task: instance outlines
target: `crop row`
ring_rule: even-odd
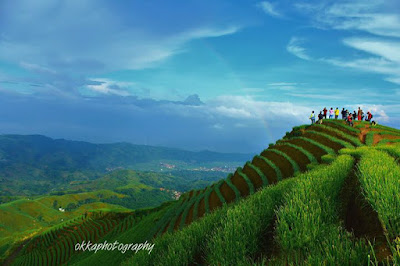
[[[345,133],[356,137],[360,132],[359,130],[353,127],[347,125],[344,121],[340,120],[339,121],[331,120],[325,120],[323,123],[323,125],[335,128]]]
[[[307,170],[307,165],[311,163],[317,163],[324,154],[336,154],[336,151],[344,147],[350,148],[354,148],[353,144],[357,146],[361,144],[358,139],[351,137],[345,137],[344,133],[333,128],[326,127],[322,127],[316,131],[309,127],[304,127],[307,129],[301,134],[304,136],[294,137],[281,141],[265,150],[259,155],[255,156],[251,162],[247,162],[243,168],[239,167],[234,173],[229,175],[226,179],[210,186],[201,191],[186,193],[184,199],[181,200],[180,207],[172,210],[163,218],[164,222],[159,228],[157,235],[175,230],[180,229],[213,210],[225,204],[238,201],[238,200],[254,193],[258,190],[267,185],[272,184]]]
[[[332,165],[326,165],[302,174],[293,179],[287,179],[274,186],[267,186],[249,198],[240,200],[237,204],[229,208],[225,206],[173,234],[168,233],[154,240],[158,250],[153,251],[151,256],[139,253],[126,261],[123,265],[183,265],[198,264],[221,265],[247,265],[255,263],[260,254],[264,256],[263,252],[269,252],[268,247],[274,241],[268,230],[273,230],[275,210],[284,203],[291,204],[291,200],[289,197],[297,195],[299,191],[293,192],[298,186],[306,186],[309,192],[314,191],[322,201],[326,200],[330,202],[335,199],[339,187],[343,182],[344,178],[352,168],[354,160],[349,156],[340,156]],[[307,214],[307,206],[298,205],[296,200],[297,210]],[[280,217],[277,223],[285,219],[285,208],[280,208]],[[313,208],[318,209],[318,200],[313,200]],[[336,254],[331,247],[328,257]],[[311,220],[317,223],[319,218],[315,217]],[[311,215],[325,215],[317,212]],[[329,215],[335,210],[327,210]],[[332,233],[328,237],[338,237]],[[310,202],[307,197],[304,204]],[[305,237],[302,242],[308,243]],[[298,197],[306,197],[304,194]],[[296,239],[302,238],[296,235]],[[305,227],[311,225],[306,223]],[[323,183],[318,185],[319,181]],[[309,221],[305,218],[305,222]]]
[[[77,243],[88,242],[88,241],[95,242],[110,232],[117,234],[122,232],[133,226],[135,219],[134,215],[128,215],[125,219],[126,214],[123,214],[116,217],[110,215],[96,216],[98,219],[89,218],[80,222],[76,219],[66,223],[61,228],[60,226],[48,231],[41,235],[36,237],[26,244],[23,250],[21,250],[19,257],[15,260],[14,264],[29,265],[58,265],[66,262],[76,252],[74,248]]]
[[[346,232],[340,225],[339,216],[337,212],[339,208],[339,193],[343,185],[344,181],[352,169],[354,164],[354,158],[348,155],[341,155],[328,167],[309,173],[306,178],[299,178],[291,194],[285,194],[284,199],[285,204],[277,211],[276,234],[277,244],[281,253],[273,258],[272,264],[285,264],[292,265],[301,260],[306,265],[336,265],[343,264],[347,265],[356,264],[367,260],[368,248],[361,242],[351,240],[351,234]]]
[[[377,212],[382,222],[390,237],[393,238],[400,236],[400,199],[398,194],[400,190],[400,184],[399,180],[400,174],[400,168],[395,159],[391,156],[383,151],[379,151],[374,149],[371,149],[363,153],[359,165],[359,178],[362,186],[365,192],[366,197],[372,206]]]

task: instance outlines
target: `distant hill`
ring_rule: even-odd
[[[400,197],[400,167],[398,163],[400,156],[400,130],[357,121],[353,128],[338,120],[329,120],[320,125],[305,125],[294,128],[281,139],[248,161],[227,177],[201,189],[195,189],[184,194],[179,200],[165,203],[156,208],[129,212],[110,211],[106,212],[93,212],[87,217],[79,217],[3,249],[6,258],[5,262],[17,265],[49,264],[99,265],[322,265],[398,265],[400,261]],[[84,240],[98,243],[119,241],[119,243],[155,243],[152,250],[118,252],[100,251],[96,253],[75,251],[73,247]],[[110,183],[111,187],[126,186],[110,174],[97,182]],[[137,177],[134,173],[125,172],[127,181],[134,183]]]
[[[0,135],[0,196],[43,194],[65,187],[64,185],[76,180],[92,180],[102,176],[106,173],[120,169],[127,169],[151,171],[196,169],[203,167],[220,167],[225,166],[230,167],[240,165],[251,156],[244,154],[220,153],[207,151],[195,152],[163,147],[157,147],[142,145],[136,145],[128,143],[102,144],[94,144],[86,142],[60,139],[53,139],[40,135]]]
[[[214,162],[240,162],[248,159],[250,154],[222,153],[207,151],[194,152],[171,148],[142,145],[136,145],[128,143],[102,144],[95,144],[79,141],[73,141],[62,139],[53,139],[40,135],[0,135],[0,161],[3,168],[15,164],[21,164],[53,169],[68,170],[81,169],[89,170],[104,171],[108,168],[119,167],[133,167],[139,163],[143,163],[161,160],[174,160],[194,164]]]

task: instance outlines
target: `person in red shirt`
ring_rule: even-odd
[[[353,118],[352,114],[349,114],[348,118],[347,116],[347,121],[348,125],[353,126]]]
[[[373,116],[368,110],[367,115],[367,117],[365,121],[371,122],[372,124],[372,121],[371,121],[373,117]]]
[[[362,119],[362,115],[363,113],[360,107],[358,109],[358,120],[361,121]]]
[[[324,119],[328,118],[327,117],[327,111],[328,111],[325,106],[323,110]]]

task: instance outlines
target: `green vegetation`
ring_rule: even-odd
[[[107,264],[112,265],[243,265],[359,265],[400,264],[400,201],[399,164],[400,146],[394,141],[398,135],[398,131],[386,128],[370,127],[368,123],[360,123],[359,128],[348,127],[343,121],[327,121],[320,125],[307,125],[296,127],[282,139],[265,150],[231,174],[220,177],[218,181],[211,176],[190,178],[190,172],[185,173],[190,181],[209,182],[207,187],[191,187],[180,199],[167,202],[158,207],[138,210],[114,209],[121,206],[137,206],[149,196],[156,199],[161,187],[168,189],[178,186],[185,187],[173,173],[140,172],[128,170],[118,170],[85,182],[72,182],[71,187],[89,191],[77,198],[71,193],[36,198],[30,200],[47,207],[50,216],[58,212],[57,207],[65,207],[71,214],[80,210],[79,214],[53,227],[44,226],[40,230],[32,230],[25,240],[25,246],[21,246],[22,236],[16,243],[4,242],[1,250],[10,254],[15,250],[15,255],[10,257],[14,264],[56,264],[91,265]],[[74,251],[74,244],[83,240],[131,243],[148,241],[155,244],[151,254],[147,252],[128,253],[101,251],[95,253]],[[117,203],[111,210],[95,204]],[[85,205],[91,206],[98,211],[87,212]],[[40,218],[47,222],[48,215]]]
[[[270,149],[268,150],[276,153],[280,155],[290,162],[291,166],[292,165],[294,173],[299,172],[300,170],[300,169],[297,163],[290,157],[285,153],[278,150],[272,149]]]
[[[325,130],[327,134],[331,134],[334,136],[336,135],[346,140],[351,142],[353,145],[357,146],[361,146],[362,144],[360,140],[355,136],[353,136],[344,132],[343,131],[336,128],[331,127],[321,124],[323,125],[316,125],[317,128],[321,128]],[[335,134],[332,134],[333,133]]]
[[[348,125],[347,124],[345,121],[339,120],[324,120],[324,121],[323,125],[330,126],[330,127],[334,127],[343,131],[343,130],[346,131],[351,134],[358,134],[359,132],[359,130],[355,128]]]
[[[394,158],[382,151],[368,150],[361,158],[359,166],[359,178],[364,191],[365,197],[367,198],[371,205],[377,212],[382,222],[390,237],[391,238],[395,238],[400,235],[400,197],[399,199],[400,184],[399,180],[400,174],[400,168]]]
[[[366,136],[365,144],[369,146],[372,146],[373,145],[374,137],[374,132],[368,132]]]
[[[319,142],[309,138],[303,137],[296,137],[291,139],[295,139],[297,138],[308,142],[320,148],[326,152],[327,153],[331,154],[335,154],[335,150]],[[278,142],[283,142],[287,141],[284,139]]]
[[[303,153],[303,154],[307,156],[307,157],[311,163],[316,163],[318,162],[314,155],[305,149],[300,146],[291,143],[285,142],[286,143],[279,142],[281,143],[277,143],[277,145],[286,145],[296,149]]]
[[[339,224],[338,215],[339,192],[345,179],[349,175],[354,163],[354,159],[350,156],[346,155],[342,155],[335,160],[330,167],[323,168],[319,168],[299,179],[292,192],[285,195],[285,203],[279,210],[277,214],[277,223],[276,227],[277,237],[277,242],[280,248],[281,254],[276,260],[282,263],[295,264],[303,260],[305,264],[318,265],[359,264],[365,264],[367,260],[368,249],[361,243],[351,241],[351,234],[346,232]]]
[[[311,130],[307,132],[311,133],[316,134],[324,137],[332,141],[333,142],[337,143],[343,146],[343,147],[350,148],[354,148],[354,146],[347,141],[342,140],[332,136],[329,134],[324,133],[317,131]]]
[[[160,172],[163,167],[163,172],[167,171],[165,178],[170,174],[174,177],[178,177],[180,184],[187,184],[186,179],[191,179],[191,181],[200,180],[207,176],[215,177],[215,172],[207,174],[203,173],[197,174],[192,170],[202,167],[210,168],[215,167],[226,167],[230,168],[238,166],[250,158],[250,155],[242,154],[229,154],[206,151],[194,152],[162,147],[155,147],[143,145],[135,145],[127,143],[105,144],[93,144],[85,142],[64,140],[60,139],[54,140],[45,136],[35,135],[24,136],[20,135],[0,135],[0,204],[10,200],[14,196],[28,196],[48,194],[52,193],[57,194],[86,192],[86,188],[102,184],[90,182],[112,171],[123,169],[133,169],[146,172],[153,171]],[[185,188],[173,188],[180,191],[194,188],[185,186]],[[209,184],[203,182],[194,187],[203,187]],[[95,190],[109,188],[103,187],[95,187]],[[168,164],[171,169],[162,166]],[[223,176],[219,175],[219,179],[227,174],[223,173]],[[207,181],[216,181],[212,179]]]
[[[225,181],[228,185],[234,192],[235,194],[235,199],[236,201],[240,199],[240,193],[237,187],[232,184],[231,179],[232,175],[229,175],[227,179]]]

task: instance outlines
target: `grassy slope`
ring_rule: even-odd
[[[378,199],[371,196],[377,193],[388,199],[400,189],[395,186],[386,187],[368,183],[372,178],[368,171],[377,167],[381,170],[381,176],[393,171],[397,173],[398,165],[389,158],[398,156],[398,149],[393,147],[390,152],[383,149],[381,145],[374,147],[365,147],[361,137],[357,140],[359,132],[357,128],[351,128],[338,121],[328,121],[319,129],[314,128],[314,132],[322,130],[322,134],[307,132],[307,126],[297,127],[293,132],[288,133],[285,140],[307,148],[303,143],[310,143],[330,154],[316,159],[328,164],[306,168],[312,169],[291,179],[284,180],[275,185],[266,187],[246,199],[236,200],[208,214],[176,232],[168,232],[153,240],[156,245],[151,255],[142,252],[132,256],[118,252],[100,252],[96,254],[86,252],[72,258],[71,262],[81,265],[94,265],[99,263],[118,264],[125,260],[125,264],[151,265],[158,264],[184,265],[192,263],[205,263],[228,265],[272,261],[278,263],[312,263],[359,263],[368,261],[368,255],[374,256],[374,249],[369,249],[367,243],[368,237],[359,241],[342,226],[339,204],[339,190],[354,164],[353,157],[360,161],[358,166],[360,170],[359,176],[362,188],[370,204],[379,215],[384,226],[389,228],[392,254],[396,261],[397,214],[400,213],[389,204],[380,204]],[[187,193],[183,199],[147,216],[123,233],[106,239],[110,242],[116,240],[126,243],[132,243],[150,240],[158,232],[164,228],[174,228],[170,221],[175,221],[177,216],[207,190],[196,193]],[[348,153],[337,158],[333,153],[341,148],[340,153]],[[376,156],[383,157],[382,162],[378,163],[374,162]],[[309,153],[324,155],[315,149]],[[359,149],[342,147],[361,146]],[[275,212],[278,208],[277,219],[275,223]],[[385,131],[398,132],[384,128]],[[392,217],[386,218],[391,211]],[[360,123],[360,128],[366,125]],[[380,168],[383,163],[386,167]]]
[[[67,220],[83,214],[87,211],[99,209],[112,209],[116,211],[126,211],[129,209],[116,205],[99,202],[94,202],[82,205],[78,208],[69,212],[62,212],[53,208],[54,199],[58,201],[58,205],[64,207],[71,203],[77,204],[79,201],[88,199],[99,200],[99,195],[102,195],[102,198],[107,198],[112,196],[119,197],[125,197],[125,195],[106,190],[100,190],[100,191],[66,195],[60,196],[46,196],[33,199],[23,199],[0,205],[0,246],[22,240],[44,230],[49,227],[58,224],[63,220]]]

